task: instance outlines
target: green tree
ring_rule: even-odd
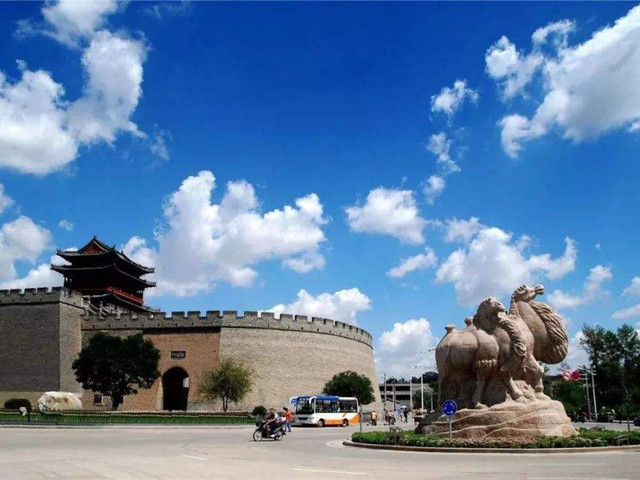
[[[631,325],[623,325],[616,331],[610,331],[599,326],[583,328],[583,337],[581,344],[588,354],[591,369],[596,372],[596,393],[599,409],[603,407],[614,408],[618,413],[625,412],[628,407],[631,417],[640,411],[640,339],[636,330]]]
[[[124,337],[111,336],[104,333],[97,333],[80,352],[77,359],[71,364],[77,379],[84,389],[100,393],[111,398],[113,410],[117,410],[124,396],[137,393],[140,388],[149,389],[160,375],[158,368],[160,353],[151,340],[145,340],[141,334]]]
[[[334,395],[346,397],[355,397],[361,405],[372,403],[375,399],[373,386],[371,380],[365,376],[352,371],[344,371],[335,375],[325,384],[324,393],[330,395]]]
[[[237,403],[243,400],[252,387],[253,383],[252,379],[253,371],[234,358],[229,357],[222,359],[217,367],[205,373],[199,387],[199,392],[203,399],[213,401],[220,399],[222,402],[222,407],[224,412],[228,411],[230,402]]]

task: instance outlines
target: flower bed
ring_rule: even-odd
[[[352,434],[352,442],[357,443],[363,443],[379,445],[391,445],[425,447],[460,448],[498,448],[519,449],[542,448],[579,448],[617,446],[621,444],[640,445],[640,432],[627,432],[607,430],[599,431],[580,429],[578,436],[568,437],[542,437],[528,441],[501,439],[490,440],[486,441],[469,439],[456,439],[450,440],[446,437],[435,435],[422,435],[410,431],[398,432],[386,432],[382,431],[358,433]],[[619,440],[624,437],[623,442]]]

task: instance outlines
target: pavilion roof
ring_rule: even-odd
[[[116,250],[115,246],[109,246],[94,236],[87,244],[78,250],[57,250],[57,253],[60,257],[73,263],[75,259],[80,258],[95,257],[110,256],[114,256],[128,266],[131,267],[142,275],[155,272],[154,268],[145,266],[138,263],[129,258],[124,252]]]

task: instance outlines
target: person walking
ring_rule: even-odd
[[[407,423],[408,423],[408,417],[409,413],[407,408],[403,409],[404,422]]]
[[[376,411],[374,409],[371,413],[371,425],[373,426],[377,426],[377,421],[378,415]]]
[[[293,415],[291,411],[286,407],[283,407],[284,412],[285,428],[285,432],[291,432],[291,424],[293,420]]]

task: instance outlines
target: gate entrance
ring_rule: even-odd
[[[186,371],[179,367],[173,367],[164,373],[162,377],[163,395],[163,410],[187,410],[188,395],[189,389],[189,377]]]

